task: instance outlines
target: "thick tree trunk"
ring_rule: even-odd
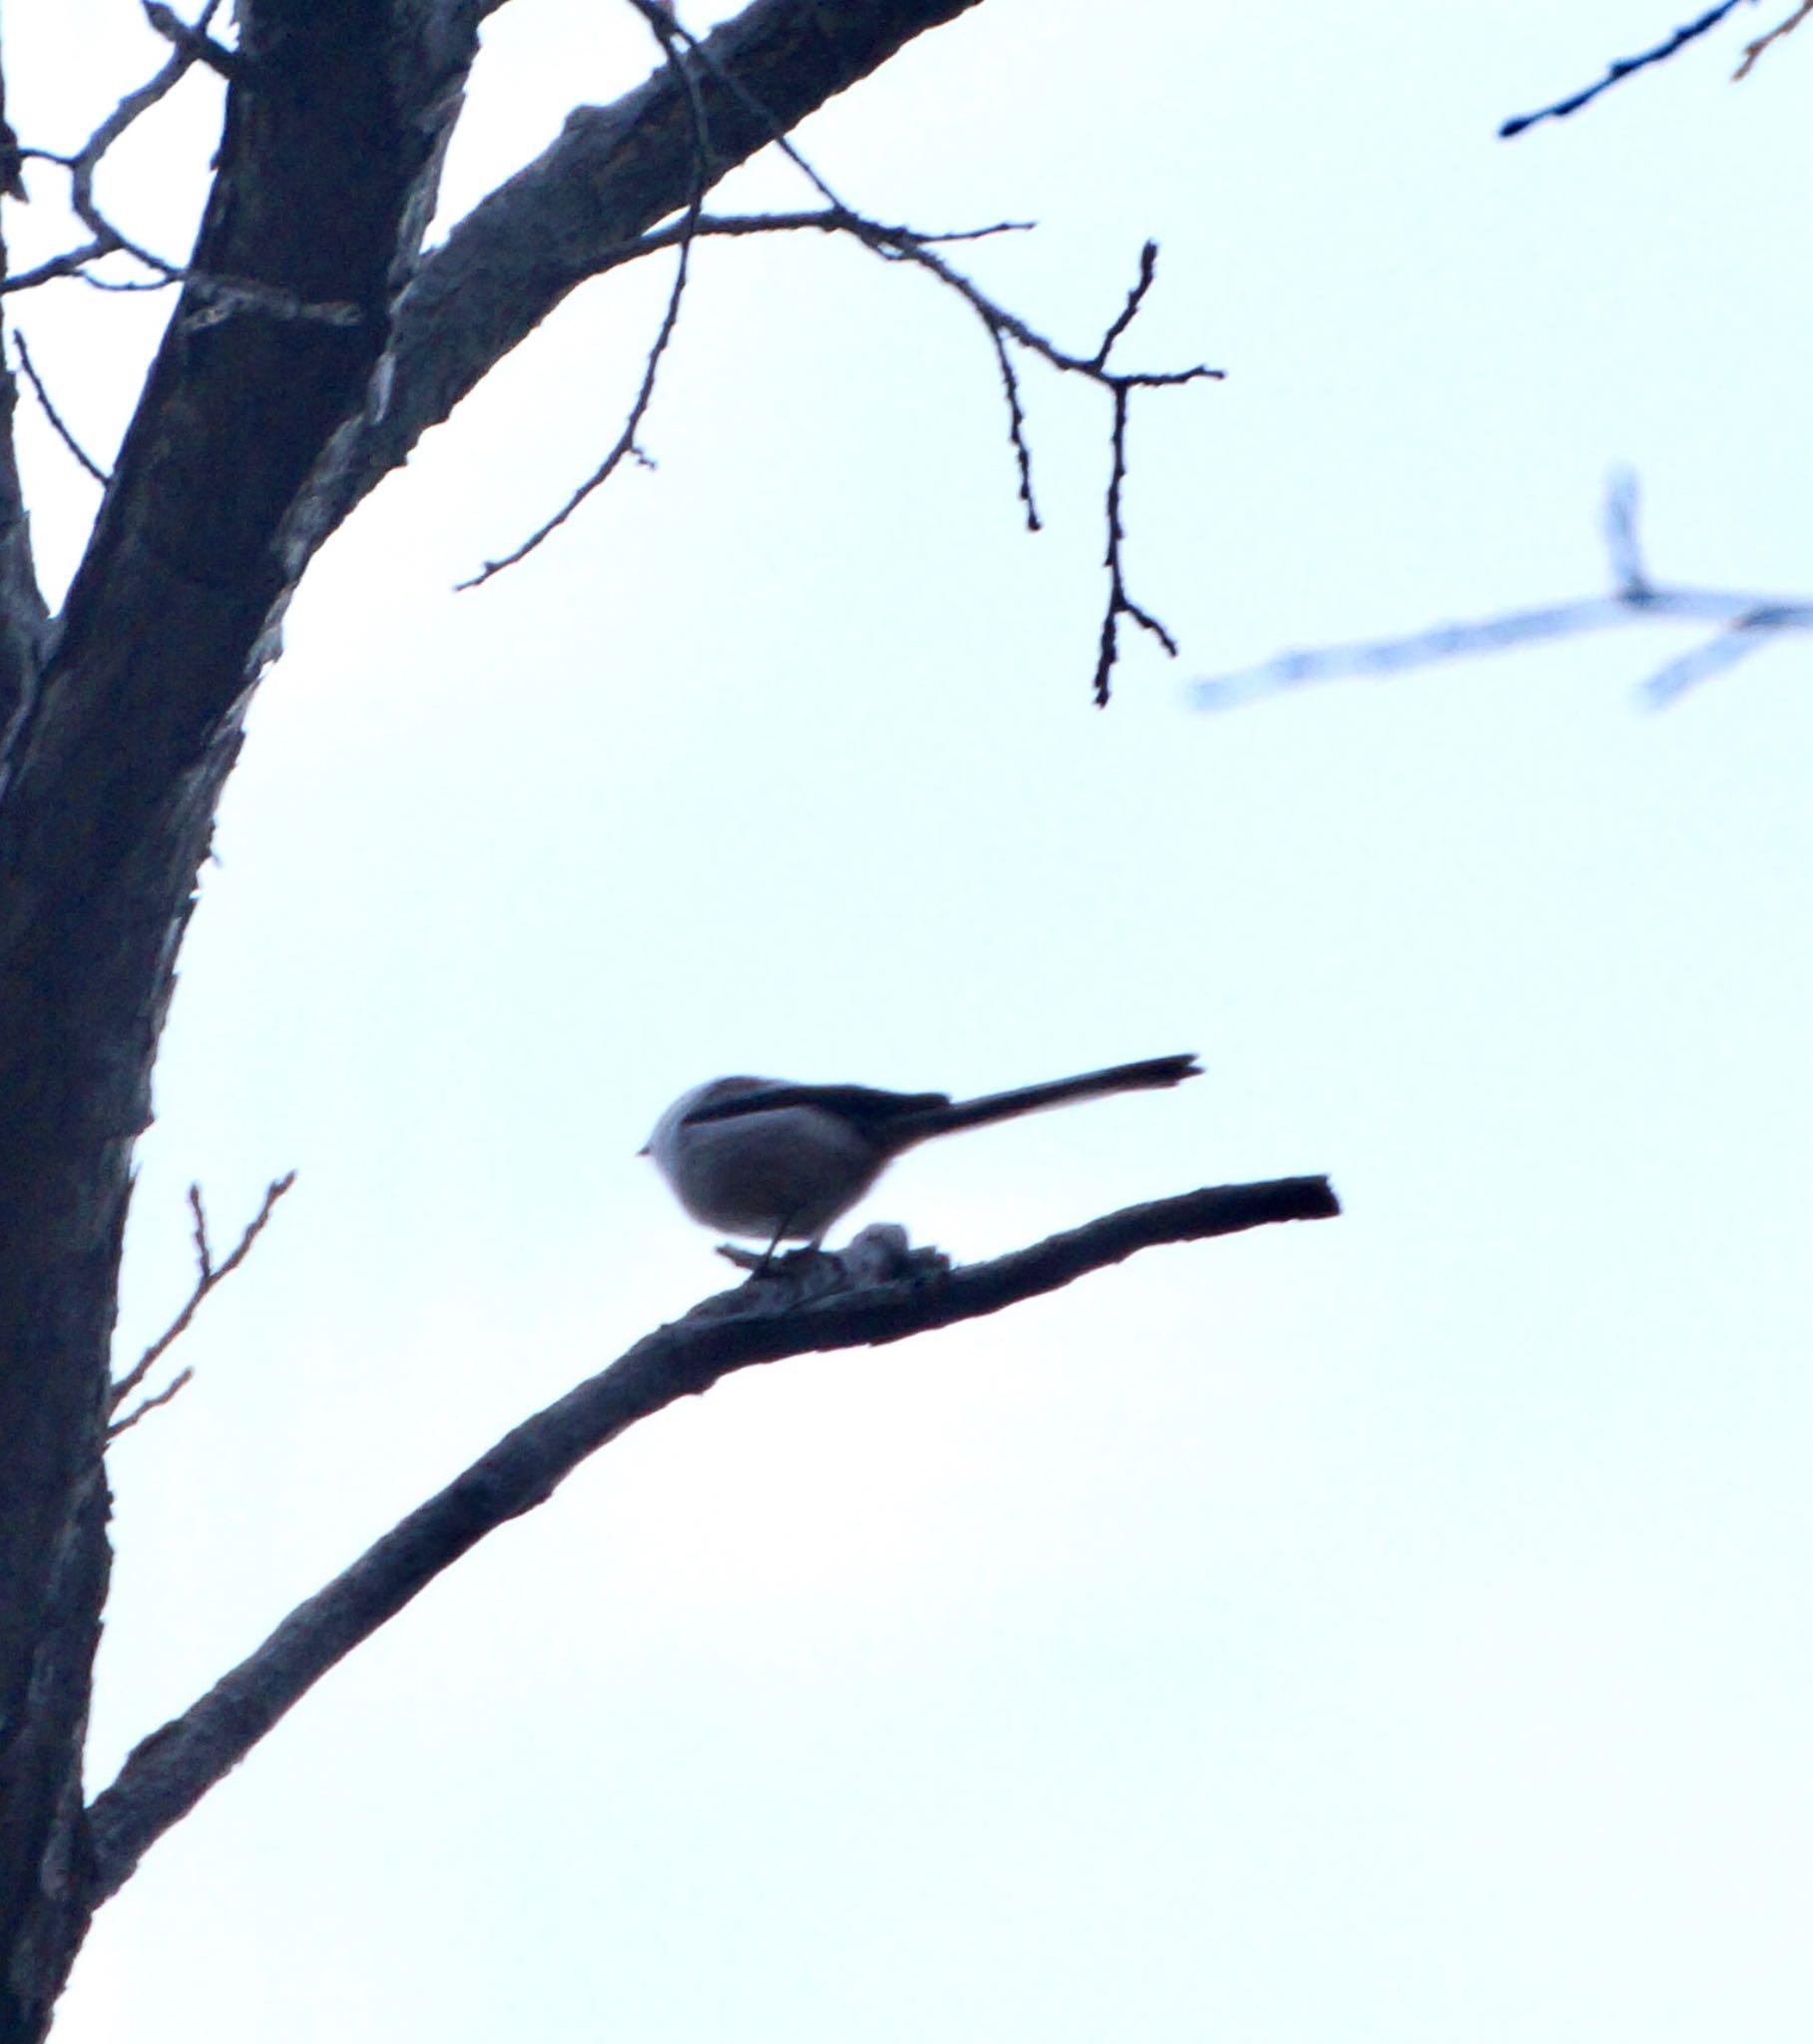
[[[308,550],[290,539],[323,448],[363,407],[473,44],[476,18],[409,37],[408,10],[371,0],[266,0],[241,9],[244,76],[230,88],[219,175],[193,259],[196,271],[349,309],[344,318],[287,317],[193,283],[185,290],[154,367],[41,678],[22,682],[0,802],[0,1917],[9,1941],[0,1975],[0,2039],[39,2037],[83,1934],[90,1902],[79,1759],[108,1561],[103,1447],[110,1342],[133,1143],[150,1118],[150,1072],[220,788],[237,751],[243,704]]]

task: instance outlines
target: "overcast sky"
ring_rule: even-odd
[[[1133,1056],[1196,1050],[1204,1080],[938,1144],[899,1166],[861,1211],[968,1259],[1197,1184],[1327,1171],[1344,1219],[1146,1256],[1032,1306],[900,1346],[756,1369],[635,1431],[460,1565],[300,1705],[102,1912],[61,2016],[72,2041],[620,2038],[643,2044],[1093,2044],[1119,2037],[1225,2044],[1799,2043],[1813,2020],[1809,1563],[1813,648],[1788,640],[1657,717],[1636,685],[1692,638],[1661,627],[1203,716],[1186,684],[1276,653],[1601,590],[1604,476],[1634,466],[1656,576],[1789,594],[1813,585],[1809,30],[1726,82],[1775,0],[1573,118],[1501,144],[1496,128],[1669,32],[1662,0],[1246,9],[990,0],[809,121],[797,139],[853,204],[927,229],[1037,220],[959,258],[1033,323],[1087,352],[1121,303],[1148,235],[1163,253],[1128,363],[1213,362],[1229,377],[1136,404],[1129,572],[1183,653],[1131,641],[1110,711],[1091,708],[1107,451],[1100,394],[1026,371],[1044,534],[1020,530],[996,365],[976,320],[927,278],[812,237],[704,249],[643,441],[660,466],[623,474],[531,560],[473,594],[452,588],[549,514],[615,438],[668,284],[660,263],[578,292],[333,540],[301,589],[222,814],[143,1143],[119,1342],[130,1361],[186,1295],[191,1179],[227,1237],[282,1170],[300,1174],[264,1243],[184,1343],[197,1380],[115,1450],[117,1560],[95,1716],[91,1785],[470,1456],[726,1275],[635,1151],[673,1095],[725,1070],[979,1092]],[[653,62],[628,8],[517,0],[496,15],[446,180],[448,218]],[[162,51],[127,0],[11,7],[7,109],[27,141],[70,148]],[[60,288],[11,307],[74,430],[110,456],[167,304]],[[102,185],[129,226],[180,255],[219,116],[198,73]],[[68,575],[97,494],[26,409],[26,451],[46,572]],[[16,258],[58,243],[57,178],[35,166]],[[790,175],[759,163],[718,196],[724,207],[804,203]]]

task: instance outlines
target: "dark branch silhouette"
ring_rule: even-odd
[[[175,262],[133,239],[102,211],[94,189],[104,159],[136,121],[164,99],[198,63],[230,83],[246,83],[249,67],[207,34],[223,0],[209,0],[193,28],[156,0],[148,0],[144,10],[151,26],[173,44],[172,54],[151,81],[123,97],[77,151],[68,155],[14,142],[6,159],[16,175],[21,162],[34,159],[56,165],[69,175],[69,208],[90,239],[21,272],[0,275],[0,294],[18,292],[69,276],[102,291],[160,290],[183,284],[200,303],[190,320],[193,327],[242,310],[282,319],[307,319],[340,326],[355,324],[364,316],[356,305],[343,300],[319,300],[253,279]],[[108,278],[92,267],[114,256],[125,256],[150,274]]]
[[[1109,352],[1133,322],[1155,277],[1157,244],[1143,245],[1136,281],[1095,350],[1087,356],[1067,350],[1000,303],[933,250],[941,246],[1027,230],[1029,224],[1004,222],[973,230],[930,232],[876,222],[834,200],[822,210],[742,216],[693,215],[616,252],[609,267],[674,246],[680,250],[680,265],[662,325],[647,357],[642,385],[619,440],[605,460],[551,519],[511,552],[458,586],[472,589],[521,559],[550,535],[626,458],[641,453],[634,437],[652,398],[658,365],[673,333],[689,251],[699,239],[745,237],[810,230],[852,238],[886,260],[919,266],[959,296],[980,319],[991,340],[1009,411],[1008,431],[1029,533],[1043,529],[1034,494],[1031,450],[1010,341],[1062,373],[1075,374],[1109,392],[1111,399],[1110,472],[1105,511],[1107,541],[1104,563],[1111,577],[1093,683],[1095,702],[1106,708],[1119,655],[1119,621],[1125,616],[1149,633],[1175,658],[1179,647],[1165,626],[1128,594],[1123,560],[1125,487],[1128,475],[1127,432],[1133,391],[1165,388],[1205,379],[1220,380],[1226,371],[1201,364],[1161,371],[1117,371],[1107,367]],[[822,191],[823,182],[789,149]]]
[[[1112,393],[1111,469],[1106,506],[1108,594],[1093,685],[1096,704],[1106,708],[1119,655],[1119,622],[1125,616],[1153,636],[1174,659],[1179,649],[1164,624],[1131,598],[1125,581],[1123,501],[1128,468],[1126,439],[1131,392],[1225,375],[1203,364],[1169,372],[1110,372],[1109,352],[1133,323],[1155,276],[1157,246],[1149,240],[1142,249],[1136,281],[1091,357],[1070,355],[990,298],[973,281],[930,254],[930,245],[1009,231],[1009,223],[967,234],[939,235],[883,226],[847,205],[788,137],[783,122],[718,63],[709,45],[675,21],[664,0],[630,0],[650,24],[672,69],[686,90],[693,128],[696,181],[682,222],[618,253],[610,267],[670,245],[679,249],[679,261],[665,314],[646,359],[642,382],[619,438],[607,456],[555,514],[508,554],[490,562],[457,587],[474,589],[535,551],[630,457],[648,460],[635,437],[653,399],[659,368],[678,321],[693,242],[703,233],[750,235],[811,227],[849,234],[886,259],[918,263],[968,302],[990,334],[1009,409],[1009,435],[1029,531],[1041,530],[1033,488],[1031,452],[1009,337],[1062,371],[1080,374]],[[741,107],[762,124],[770,141],[827,203],[822,212],[703,221],[700,204],[715,159],[699,83],[701,73],[726,88]]]
[[[108,473],[88,455],[58,411],[31,357],[23,330],[15,328],[12,336],[22,370],[30,384],[48,421],[79,465],[95,480],[105,487],[109,480]]]
[[[1500,139],[1511,139],[1544,120],[1565,118],[1585,107],[1624,79],[1672,57],[1686,45],[1718,26],[1744,0],[1720,0],[1701,16],[1679,28],[1661,43],[1630,58],[1612,61],[1603,77],[1592,85],[1534,112],[1506,120],[1498,131]]]
[[[676,329],[688,277],[692,247],[711,171],[712,154],[708,123],[694,72],[685,62],[680,49],[681,31],[659,0],[630,0],[650,26],[686,98],[692,121],[693,159],[692,186],[685,213],[676,233],[678,259],[664,315],[646,357],[642,382],[616,443],[590,476],[574,490],[562,507],[505,556],[485,563],[480,572],[455,586],[460,590],[474,589],[527,557],[572,517],[586,499],[602,486],[627,458],[653,465],[636,438],[653,400],[660,366]]]
[[[173,43],[172,54],[148,83],[123,97],[77,152],[67,156],[33,146],[17,148],[16,159],[49,161],[69,173],[71,209],[91,239],[18,274],[0,279],[0,290],[19,291],[65,275],[99,282],[88,274],[88,265],[116,254],[125,254],[153,272],[152,287],[163,287],[182,278],[182,268],[137,244],[103,215],[94,196],[94,181],[105,156],[140,117],[163,99],[198,62],[208,62],[206,51],[217,49],[206,33],[221,5],[221,0],[208,0],[194,29],[180,23],[167,7],[152,5],[145,10],[152,25]]]
[[[1716,634],[1653,674],[1641,685],[1641,699],[1651,708],[1665,708],[1694,687],[1787,633],[1813,629],[1813,600],[1656,584],[1643,567],[1635,531],[1636,483],[1628,475],[1613,477],[1605,511],[1605,534],[1613,581],[1610,594],[1505,613],[1481,620],[1439,625],[1406,636],[1288,652],[1254,667],[1205,678],[1190,685],[1195,706],[1206,711],[1227,710],[1311,684],[1408,670],[1621,625],[1674,618],[1718,625]]]
[[[321,1677],[489,1532],[542,1503],[587,1457],[640,1420],[741,1368],[799,1354],[885,1343],[1002,1309],[1154,1246],[1202,1240],[1287,1221],[1333,1218],[1340,1207],[1326,1179],[1313,1177],[1204,1190],[1121,1211],[989,1263],[949,1271],[933,1252],[907,1253],[899,1230],[868,1230],[844,1259],[806,1252],[692,1309],[635,1344],[610,1366],[519,1426],[377,1542],[345,1572],[290,1615],[257,1650],[182,1716],[140,1744],[90,1810],[96,1905],[120,1888],[151,1844],[194,1806]]]

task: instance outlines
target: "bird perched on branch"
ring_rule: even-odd
[[[1171,1087],[1201,1071],[1192,1054],[1144,1060],[958,1103],[943,1093],[901,1093],[853,1085],[813,1085],[742,1076],[722,1078],[693,1089],[666,1110],[642,1154],[651,1156],[688,1215],[707,1226],[766,1242],[770,1257],[781,1242],[800,1241],[816,1248],[833,1222],[860,1200],[896,1156],[931,1138],[1106,1094]]]

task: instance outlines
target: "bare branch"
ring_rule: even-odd
[[[672,65],[662,64],[647,82],[610,106],[576,107],[547,151],[481,201],[415,268],[394,309],[389,341],[387,401],[336,446],[334,462],[316,478],[315,516],[324,537],[389,473],[401,465],[426,431],[447,418],[490,369],[584,281],[628,260],[656,225],[684,210],[692,190],[697,147],[692,106]],[[814,0],[752,0],[702,39],[697,76],[718,174],[749,158],[830,98],[870,74],[912,39],[979,5],[981,0],[841,0],[833,12]],[[769,111],[753,117],[750,100]]]
[[[205,1208],[199,1184],[192,1183],[188,1191],[188,1199],[193,1221],[192,1239],[195,1247],[200,1275],[204,1282],[213,1282],[214,1273]],[[273,1194],[277,1189],[273,1186],[267,1193],[265,1207],[267,1212]]]
[[[104,158],[134,123],[168,94],[198,62],[230,81],[244,81],[249,67],[206,33],[223,0],[209,0],[193,29],[157,0],[148,0],[145,10],[151,26],[173,43],[173,53],[149,83],[124,97],[75,154],[67,156],[37,148],[18,149],[14,156],[55,163],[70,175],[70,208],[91,236],[87,242],[0,282],[0,292],[17,292],[68,276],[101,290],[163,289],[178,283],[190,285],[204,304],[190,319],[191,327],[209,324],[242,310],[285,319],[312,319],[332,325],[353,325],[363,316],[357,306],[344,301],[309,301],[296,293],[243,277],[193,270],[162,256],[132,239],[102,212],[93,187]],[[116,255],[125,256],[153,273],[149,277],[107,278],[92,273],[90,266]]]
[[[559,510],[508,555],[486,563],[478,574],[455,586],[461,590],[477,587],[534,552],[630,456],[650,461],[637,444],[637,435],[653,400],[660,365],[675,330],[688,276],[691,250],[710,174],[711,150],[707,120],[695,75],[680,57],[678,40],[683,33],[660,0],[630,0],[649,24],[686,95],[692,119],[694,153],[691,197],[676,234],[679,256],[665,314],[647,356],[641,386],[615,446]]]
[[[1768,643],[1772,635],[1788,630],[1813,628],[1813,605],[1760,605],[1733,618],[1723,632],[1664,667],[1641,685],[1641,698],[1649,708],[1663,709],[1701,683],[1732,668]]]
[[[1585,107],[1613,86],[1637,72],[1667,60],[1688,43],[1719,25],[1743,0],[1720,0],[1700,17],[1678,29],[1662,43],[1631,58],[1611,62],[1604,77],[1591,86],[1530,114],[1506,120],[1498,131],[1499,139],[1511,139],[1544,120],[1563,118]]]
[[[1733,83],[1745,78],[1765,50],[1778,40],[1790,34],[1813,14],[1813,0],[1801,0],[1793,13],[1762,36],[1747,44],[1741,61],[1733,76]]]
[[[1634,478],[1620,474],[1610,485],[1603,523],[1614,585],[1612,593],[1430,628],[1404,637],[1288,652],[1254,667],[1202,679],[1191,685],[1192,700],[1200,710],[1222,711],[1312,683],[1401,671],[1626,624],[1676,618],[1716,624],[1723,629],[1711,640],[1669,665],[1642,685],[1641,698],[1650,708],[1665,708],[1696,684],[1736,664],[1775,635],[1813,628],[1813,601],[1653,583],[1636,548]]]
[[[150,1412],[172,1401],[194,1377],[194,1368],[186,1366],[158,1393],[147,1396],[124,1417],[109,1424],[105,1437],[110,1442],[138,1423]]]
[[[1105,369],[1109,354],[1114,344],[1130,327],[1154,279],[1157,245],[1148,240],[1142,248],[1137,277],[1121,312],[1108,328],[1096,353],[1091,359],[1091,366],[1098,371]]]
[[[49,422],[80,466],[105,488],[109,479],[107,472],[89,457],[55,407],[32,360],[24,333],[15,326],[12,337],[19,354],[20,364]]]
[[[1200,379],[1220,379],[1225,372],[1199,364],[1171,371],[1114,372],[1105,367],[1109,352],[1136,315],[1155,274],[1157,244],[1148,241],[1142,248],[1136,282],[1094,353],[1086,357],[1068,352],[993,300],[969,278],[931,252],[924,237],[902,230],[883,230],[859,217],[844,216],[828,222],[891,258],[918,263],[966,300],[988,330],[1003,371],[1010,410],[1010,438],[1018,464],[1021,498],[1027,503],[1030,529],[1039,529],[1033,506],[1031,464],[1017,388],[1005,342],[1009,337],[1062,372],[1078,374],[1112,393],[1111,468],[1106,504],[1107,543],[1104,562],[1110,573],[1110,588],[1099,643],[1093,690],[1099,708],[1110,702],[1112,674],[1119,657],[1119,621],[1126,616],[1156,638],[1173,658],[1179,649],[1164,624],[1133,600],[1127,589],[1123,563],[1125,486],[1128,472],[1127,433],[1130,398],[1133,389],[1170,387]]]
[[[630,457],[679,308],[692,241],[705,229],[700,209],[703,189],[727,159],[712,154],[698,79],[707,76],[758,122],[770,141],[827,202],[823,213],[748,217],[715,223],[711,231],[726,234],[764,233],[806,226],[850,234],[887,259],[917,262],[966,299],[990,333],[1009,408],[1009,436],[1030,531],[1042,529],[1034,497],[1030,447],[1016,373],[1005,343],[1010,337],[1058,369],[1082,375],[1112,392],[1113,417],[1106,556],[1110,585],[1094,680],[1095,701],[1106,708],[1119,652],[1119,620],[1129,616],[1176,657],[1177,645],[1164,625],[1130,598],[1122,561],[1128,395],[1133,388],[1160,387],[1224,374],[1203,364],[1171,372],[1111,373],[1105,366],[1114,343],[1131,327],[1154,278],[1157,246],[1144,244],[1135,284],[1091,357],[1071,355],[989,297],[975,283],[930,253],[931,243],[957,237],[923,235],[907,228],[885,228],[845,204],[806,157],[787,139],[785,123],[718,61],[710,46],[678,23],[665,0],[631,0],[660,39],[671,70],[684,85],[693,122],[694,176],[686,216],[680,225],[600,255],[594,274],[676,242],[682,251],[666,316],[648,357],[641,389],[617,444],[559,511],[517,548],[457,586],[477,587],[536,548]]]
[[[1179,648],[1166,627],[1133,600],[1125,585],[1122,552],[1125,537],[1122,506],[1127,470],[1126,437],[1128,421],[1129,386],[1119,378],[1111,380],[1114,402],[1111,437],[1112,460],[1106,510],[1108,537],[1105,565],[1110,571],[1110,592],[1101,630],[1093,697],[1099,708],[1110,702],[1112,673],[1119,657],[1119,621],[1124,615],[1156,638],[1170,657],[1176,657]]]
[[[143,1382],[151,1370],[190,1325],[204,1299],[239,1267],[270,1219],[277,1202],[290,1190],[296,1178],[293,1170],[267,1186],[260,1208],[224,1264],[214,1265],[200,1187],[192,1184],[189,1191],[198,1274],[189,1299],[164,1333],[148,1347],[134,1367],[111,1387],[110,1410],[116,1411]],[[143,1417],[146,1412],[170,1401],[194,1373],[186,1367],[164,1391],[143,1401],[128,1417],[110,1423],[106,1435],[110,1441]]]
[[[192,28],[159,0],[145,0],[144,11],[151,27],[174,45],[229,82],[244,79],[249,69],[236,54],[225,48],[206,33],[207,25],[218,4],[209,7],[198,25]]]
[[[176,47],[156,75],[144,86],[125,96],[72,157],[62,158],[45,151],[27,150],[20,153],[59,163],[70,173],[70,207],[92,236],[90,243],[6,281],[6,290],[21,290],[58,276],[78,274],[86,263],[116,253],[128,254],[167,282],[182,276],[182,269],[135,243],[103,216],[94,197],[94,182],[103,158],[136,121],[167,95],[200,58],[196,42],[207,43],[206,32],[222,1],[208,0],[195,30],[186,29],[166,8],[147,8],[153,26],[172,37]],[[158,16],[168,16],[175,30],[165,28]]]
[[[1034,494],[1030,445],[1026,436],[1026,418],[1020,399],[1018,377],[1003,334],[999,329],[990,328],[990,337],[993,343],[1009,410],[1009,434],[1018,469],[1020,497],[1026,508],[1028,531],[1036,533],[1042,529]]]
[[[376,1543],[343,1574],[286,1618],[256,1652],[179,1718],[143,1742],[90,1809],[97,1906],[128,1880],[146,1850],[237,1763],[318,1680],[486,1534],[542,1503],[589,1456],[635,1423],[684,1396],[700,1394],[731,1371],[800,1354],[884,1343],[1002,1309],[1154,1246],[1207,1239],[1285,1221],[1332,1218],[1340,1208],[1325,1178],[1207,1189],[1122,1211],[993,1262],[934,1275],[910,1258],[904,1275],[800,1301],[787,1267],[711,1298],[640,1341],[609,1367],[521,1425]],[[808,1255],[787,1263],[812,1272],[839,1260]]]
[[[0,289],[9,294],[19,292],[60,277],[79,276],[85,281],[99,284],[100,280],[87,277],[84,273],[84,264],[102,258],[114,252],[115,244],[107,240],[98,239],[0,280]],[[167,284],[169,280],[160,278],[160,285]]]
[[[1158,639],[1173,658],[1178,646],[1163,624],[1132,599],[1126,585],[1122,551],[1125,538],[1123,507],[1128,468],[1127,429],[1131,391],[1222,378],[1226,372],[1200,363],[1175,370],[1118,372],[1105,367],[1109,352],[1134,319],[1155,276],[1156,243],[1143,245],[1136,281],[1094,352],[1086,356],[1067,350],[994,299],[969,276],[932,252],[936,246],[1022,230],[1024,223],[998,223],[981,229],[933,234],[871,220],[837,202],[821,210],[746,216],[691,215],[678,226],[657,230],[616,252],[610,266],[705,237],[741,237],[808,230],[848,236],[888,261],[916,264],[963,299],[984,325],[996,355],[1009,411],[1009,436],[1029,531],[1042,530],[1034,496],[1031,454],[1017,373],[1007,343],[1013,341],[1060,372],[1080,375],[1112,395],[1111,470],[1106,506],[1108,595],[1093,686],[1097,705],[1106,706],[1119,650],[1119,620],[1126,616]],[[655,368],[672,328],[680,279],[649,362],[641,394],[617,446],[560,511],[521,548],[458,586],[472,588],[540,543],[634,450],[634,435],[652,390]]]
[[[1615,589],[1622,595],[1630,597],[1648,593],[1651,586],[1641,557],[1637,520],[1640,492],[1639,480],[1633,471],[1618,468],[1608,479],[1602,529]]]
[[[48,611],[36,577],[31,534],[17,462],[16,424],[17,382],[7,363],[0,358],[0,789],[9,778],[12,748],[38,694],[43,655],[49,636]],[[0,76],[0,195],[23,201],[27,196],[20,174],[16,140],[4,111],[4,79]],[[10,262],[4,241],[0,239],[0,283],[4,280]]]

